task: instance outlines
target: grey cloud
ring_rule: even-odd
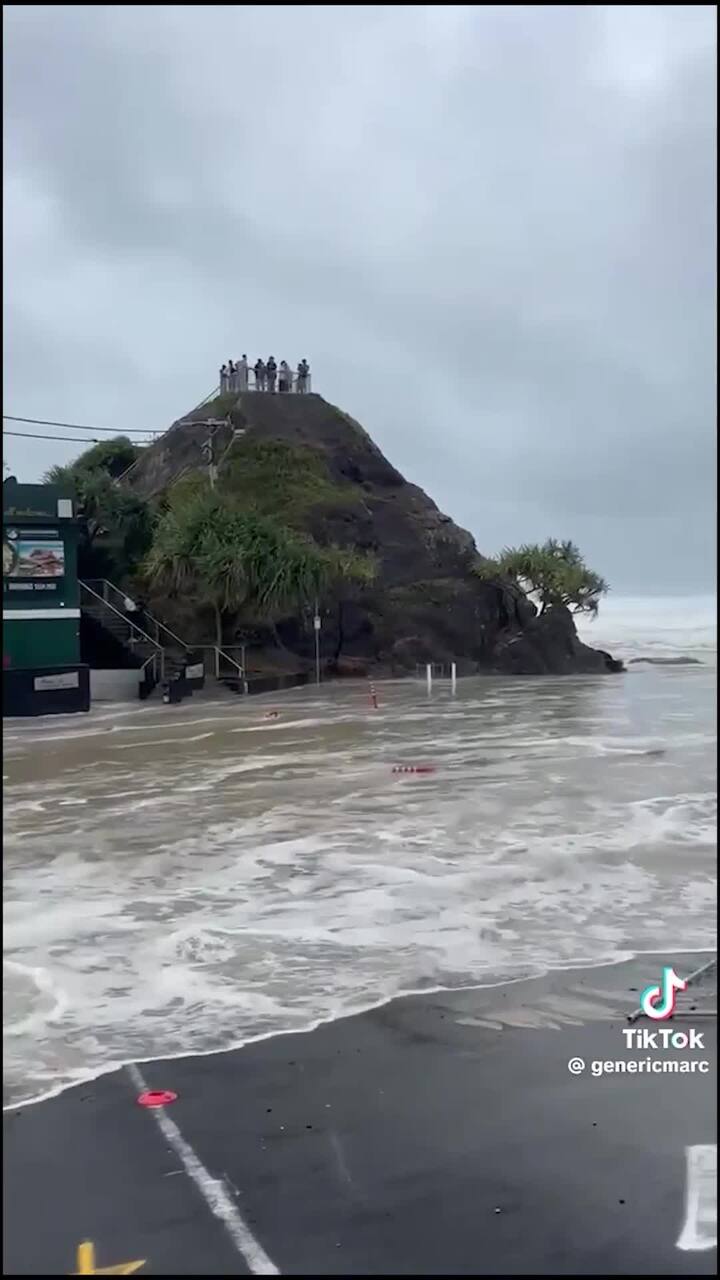
[[[341,6],[6,6],[6,30],[6,404],[11,412],[158,429],[210,390],[217,364],[240,349],[310,357],[317,388],[364,423],[396,465],[474,533],[484,551],[521,537],[573,536],[619,591],[699,590],[712,585],[715,307],[715,30],[711,7]],[[15,467],[31,477],[47,466],[47,452],[17,441],[9,453]]]

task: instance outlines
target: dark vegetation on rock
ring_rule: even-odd
[[[541,615],[556,605],[564,606],[572,613],[587,613],[596,617],[602,596],[608,592],[608,585],[601,577],[586,566],[579,549],[573,542],[548,539],[542,544],[525,544],[517,548],[507,548],[497,557],[480,561],[476,569],[479,577],[493,579],[499,576],[509,578],[538,600]]]
[[[134,444],[126,437],[121,436],[100,442],[87,450],[71,464],[52,467],[45,476],[45,482],[59,487],[65,492],[72,493],[85,520],[78,550],[78,570],[81,578],[106,578],[119,580],[132,574],[148,552],[152,543],[153,515],[151,507],[138,495],[118,483],[119,478],[142,455],[143,449]]]
[[[619,670],[623,664],[580,643],[570,610],[562,603],[547,603],[540,614],[517,580],[479,555],[471,535],[453,523],[422,490],[404,480],[357,422],[316,394],[301,397],[248,393],[217,398],[174,424],[157,442],[142,451],[113,487],[127,522],[137,510],[150,512],[155,534],[138,518],[132,534],[144,546],[134,565],[122,564],[126,584],[142,592],[161,617],[190,643],[213,642],[221,630],[224,644],[247,643],[250,667],[300,669],[311,666],[314,654],[313,611],[316,592],[322,617],[321,650],[324,667],[339,674],[414,672],[417,664],[458,662],[459,673],[565,674]],[[204,591],[199,574],[187,576],[181,591],[171,554],[158,566],[156,542],[168,533],[168,512],[185,504],[205,504],[209,515],[198,536],[204,568],[228,588],[226,595]],[[281,528],[284,581],[301,585],[272,595],[267,577],[268,521]],[[259,547],[254,574],[245,574],[230,561],[221,515],[230,511],[243,546]],[[212,496],[207,478],[206,419],[225,420],[212,437],[217,479]],[[165,539],[165,549],[187,557],[187,545]]]

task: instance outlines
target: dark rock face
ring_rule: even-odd
[[[624,670],[623,664],[603,651],[590,648],[579,640],[572,616],[567,608],[555,607],[526,623],[521,633],[503,637],[496,646],[491,661],[494,670],[510,674],[567,674],[578,673],[599,674]]]
[[[311,511],[307,527],[319,543],[349,546],[376,555],[379,571],[375,585],[361,596],[329,601],[322,611],[321,654],[324,666],[339,673],[413,671],[418,663],[457,661],[460,674],[481,671],[523,674],[601,672],[622,668],[607,655],[581,644],[568,611],[555,609],[540,618],[522,593],[505,583],[481,581],[472,569],[480,558],[471,535],[442,513],[422,490],[404,480],[358,423],[317,395],[293,396],[251,392],[206,406],[178,422],[148,450],[122,481],[146,497],[158,495],[180,477],[205,466],[201,449],[207,434],[201,420],[228,416],[228,423],[216,435],[218,457],[233,448],[233,438],[284,442],[313,449],[323,458],[330,479],[354,499]],[[304,666],[313,663],[314,636],[309,616],[278,623],[275,639]],[[186,601],[182,613],[183,635],[194,643],[210,638],[205,619],[192,618]]]

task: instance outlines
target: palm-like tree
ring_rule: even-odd
[[[124,436],[101,442],[82,453],[73,463],[53,466],[44,476],[45,483],[56,485],[72,493],[84,518],[83,535],[79,552],[80,572],[92,576],[99,572],[122,576],[133,563],[144,554],[149,543],[152,518],[150,510],[144,500],[129,490],[118,486],[115,479],[142,451]],[[104,534],[103,548],[100,553],[96,544]],[[103,565],[109,561],[109,570]]]
[[[82,485],[83,477],[99,472],[114,479],[119,477],[142,453],[142,446],[136,445],[126,436],[119,435],[99,442],[87,449],[72,463],[52,466],[44,477],[44,483],[69,486],[76,492]]]
[[[178,487],[160,518],[145,568],[150,580],[179,596],[190,591],[214,609],[216,644],[222,648],[225,615],[230,612],[242,612],[248,621],[272,622],[286,611],[322,595],[333,582],[351,575],[370,574],[371,568],[351,553],[334,548],[322,548],[309,539],[286,528],[272,518],[237,509],[230,498],[197,485]]]
[[[497,558],[483,561],[476,566],[476,572],[481,578],[508,577],[527,594],[536,596],[542,614],[553,606],[562,605],[570,609],[573,613],[586,612],[596,615],[601,597],[610,590],[605,580],[586,566],[579,550],[573,542],[548,539],[544,544],[524,544],[517,548],[505,548]]]

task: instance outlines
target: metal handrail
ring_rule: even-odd
[[[434,663],[415,663],[415,678],[425,678],[428,667],[431,667],[433,676],[439,679],[450,678],[452,671],[453,663],[445,663],[434,662]]]
[[[202,408],[220,395],[229,394],[241,394],[243,390],[259,392],[269,394],[266,388],[255,385],[255,376],[254,369],[248,368],[248,386],[240,389],[235,378],[236,385],[223,387],[221,383],[196,406],[171,425],[174,426],[178,423],[184,423]],[[300,380],[297,373],[293,371],[289,390],[283,393],[277,392],[277,380],[276,389],[277,394],[312,394],[311,372],[307,375],[303,392],[298,389]],[[114,479],[113,483],[117,485],[126,478],[142,460],[142,453],[127,469]],[[159,439],[163,438],[171,428],[167,428],[166,432],[154,433],[153,444]]]
[[[237,644],[229,645],[222,645],[221,651],[225,654],[230,657],[234,651],[240,651],[243,656],[248,645],[241,643]],[[217,648],[218,646],[214,645],[209,647]],[[244,661],[239,664],[244,667]]]
[[[267,385],[258,385],[257,378],[253,367],[249,367],[247,371],[247,385],[241,386],[237,374],[231,375],[226,375],[227,386],[220,386],[219,395],[232,394],[241,394],[246,391],[254,391],[260,393],[268,393]],[[275,394],[311,394],[311,374],[306,375],[303,391],[298,390],[301,380],[297,372],[291,371],[291,384],[289,389],[279,393],[279,369],[276,373],[275,386]]]
[[[142,676],[144,677],[147,667],[152,663],[153,667],[153,679],[157,685],[157,653],[153,652],[142,665],[140,669]]]
[[[209,651],[214,654],[215,666],[215,678],[219,680],[219,669],[220,657],[223,657],[235,667],[240,677],[244,679],[245,675],[244,666],[235,659],[224,649],[219,646],[212,644],[202,644],[195,647],[204,653]]]
[[[87,582],[80,580],[79,585],[81,589],[87,592],[102,605],[117,616],[131,629],[131,644],[134,638],[132,632],[136,632],[140,638],[152,646],[156,652],[154,656],[160,655],[160,663],[161,679],[164,679],[164,665],[165,651],[158,641],[154,640],[136,624],[130,621],[127,616],[119,611],[106,599],[93,590]]]
[[[196,412],[220,394],[220,387],[218,384],[212,392],[205,396],[197,406],[183,417],[187,417]],[[142,458],[142,453],[127,469],[114,479],[114,484],[116,485],[127,477],[130,472],[138,465]],[[161,438],[168,432],[166,431],[158,434],[157,438]],[[184,419],[179,419],[175,421],[181,421]]]
[[[221,656],[225,658],[234,666],[235,666],[241,676],[244,676],[244,667],[239,663],[225,650],[218,646],[214,646],[218,658]]]
[[[187,652],[191,651],[193,646],[189,645],[183,640],[166,625],[146,609],[144,613],[158,631],[162,631],[172,638],[183,649]],[[99,583],[108,588],[118,596],[120,596],[124,599],[127,593],[124,592],[109,580],[104,578],[99,579],[90,579],[85,581],[88,583]],[[104,595],[102,600],[107,600]]]
[[[105,596],[98,593],[89,583],[99,584],[125,599],[125,593],[108,579],[101,579],[80,580],[80,586],[119,617],[134,631],[154,647],[155,652],[151,657],[161,656],[161,679],[164,679],[165,661],[165,650],[161,644],[146,633],[123,612],[114,607]],[[212,651],[214,655],[215,675],[216,679],[220,679],[220,657],[224,658],[238,671],[238,676],[244,680],[246,675],[244,663],[238,662],[225,648],[212,644],[189,645],[164,624],[146,610],[146,615],[157,628],[173,638],[187,654],[195,650],[202,652]],[[238,649],[244,654],[245,645],[229,646]]]
[[[218,384],[194,409],[189,412],[193,413],[196,412],[208,403],[218,397],[220,393],[220,385]]]

